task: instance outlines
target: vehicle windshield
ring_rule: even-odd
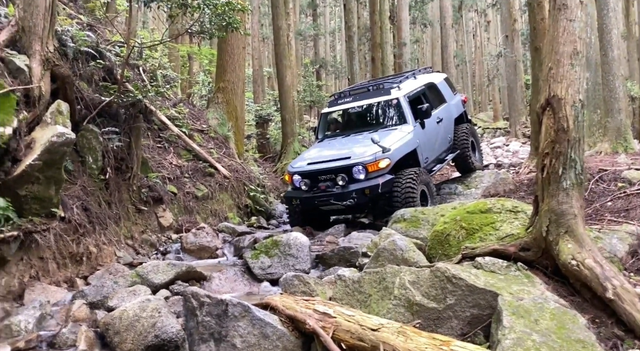
[[[318,125],[318,139],[321,140],[332,137],[349,135],[357,133],[372,131],[394,126],[398,126],[407,123],[406,117],[399,100],[397,99],[386,100],[321,114]]]

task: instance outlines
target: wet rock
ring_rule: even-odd
[[[5,340],[23,337],[29,334],[37,332],[43,329],[43,327],[50,315],[50,305],[44,301],[36,300],[31,304],[20,308],[10,317],[0,322],[0,340]]]
[[[214,350],[237,351],[260,350],[297,351],[302,350],[302,342],[294,336],[282,324],[278,317],[237,299],[226,297],[218,297],[197,288],[190,288],[185,291],[184,301],[185,311],[185,325],[190,351],[207,351]]]
[[[286,273],[279,281],[279,285],[284,293],[297,296],[310,297],[320,297],[324,299],[328,299],[329,295],[326,288],[321,280],[306,274],[298,273]]]
[[[227,245],[226,243],[224,249],[228,257],[241,257],[246,252],[253,249],[255,245],[271,237],[279,235],[278,233],[270,232],[259,232],[257,233],[245,235],[231,239]]]
[[[103,156],[102,152],[103,146],[103,142],[100,130],[96,127],[92,125],[83,125],[81,128],[77,136],[76,145],[77,150],[83,165],[87,171],[89,175],[95,179],[97,179],[101,173],[103,168]]]
[[[223,266],[218,270],[210,274],[208,279],[203,283],[202,288],[208,292],[218,295],[229,294],[239,294],[258,293],[260,284],[252,277],[245,266]]]
[[[85,326],[81,326],[76,340],[76,351],[101,351],[101,344],[99,339],[95,332],[91,329]]]
[[[491,349],[497,351],[526,351],[530,350],[543,351],[571,350],[592,351],[603,351],[596,338],[590,330],[587,321],[577,312],[566,308],[553,301],[540,296],[499,296],[497,310],[493,316],[491,328]]]
[[[425,257],[416,247],[411,240],[400,235],[395,235],[382,243],[374,253],[364,269],[372,269],[381,268],[390,265],[413,267],[423,267],[428,265],[429,263]]]
[[[261,229],[269,229],[269,225],[265,219],[261,217],[257,217],[253,216],[246,224],[246,226],[249,227]]]
[[[337,238],[341,238],[345,236],[347,233],[347,228],[345,224],[337,224],[325,231],[324,232],[325,235],[329,236],[329,235],[333,236]]]
[[[141,297],[151,295],[151,290],[147,287],[143,285],[136,285],[131,287],[117,291],[109,297],[105,307],[106,311],[110,312],[119,308],[131,302],[136,300]]]
[[[131,271],[127,268],[119,264],[114,264],[95,273],[87,279],[90,285],[82,288],[73,295],[72,300],[84,300],[92,309],[105,309],[107,300],[112,294],[119,290],[127,288],[136,285],[140,283],[140,277],[135,273]]]
[[[489,170],[471,173],[465,176],[461,176],[441,182],[437,185],[438,203],[447,203],[455,201],[470,200],[476,200],[482,198],[505,196],[514,192],[516,188],[515,182],[509,173],[505,171]]]
[[[357,263],[360,258],[362,254],[361,249],[357,247],[353,246],[339,246],[328,251],[321,253],[316,256],[316,260],[325,268],[330,268],[338,266],[343,267],[357,267]]]
[[[52,304],[71,296],[70,295],[72,294],[63,288],[53,286],[39,282],[34,282],[25,290],[23,302],[24,305],[29,305],[38,300],[48,303]]]
[[[86,325],[92,327],[96,324],[97,320],[96,313],[90,309],[86,302],[82,300],[76,300],[71,303],[69,314],[69,322],[74,323],[78,323]]]
[[[76,323],[70,323],[70,324],[61,329],[59,333],[54,337],[52,344],[53,347],[59,349],[68,349],[76,346],[76,343],[80,329],[81,329],[81,325]]]
[[[20,54],[12,50],[4,49],[3,62],[8,71],[12,77],[18,80],[26,82],[30,82],[30,61],[28,56]]]
[[[184,317],[183,308],[183,304],[184,298],[181,296],[173,296],[167,300],[167,307],[168,305],[170,311],[179,319]]]
[[[172,296],[171,292],[165,289],[162,289],[156,293],[155,296],[160,297],[166,300]]]
[[[60,191],[65,181],[63,167],[68,155],[74,144],[76,136],[70,129],[69,114],[69,105],[58,99],[49,109],[40,125],[26,138],[25,145],[30,147],[11,175],[0,183],[0,197],[9,198],[17,214],[21,217],[45,217],[52,214],[52,209],[58,209],[60,205]]]
[[[230,223],[224,222],[219,224],[216,228],[218,232],[226,233],[234,237],[237,237],[245,235],[253,234],[255,231],[245,226],[232,224]]]
[[[365,250],[369,256],[373,255],[373,254],[378,248],[383,243],[393,237],[401,234],[389,228],[384,227],[374,239],[366,246]],[[407,238],[409,240],[410,240],[419,251],[424,253],[426,248],[425,244],[419,240]]]
[[[374,234],[367,232],[361,232],[357,231],[351,233],[343,238],[340,238],[337,243],[341,246],[347,246],[356,247],[362,251],[367,247],[376,236]]]
[[[206,224],[202,224],[181,237],[182,251],[198,259],[203,259],[218,258],[218,250],[222,248],[222,242],[216,233]]]
[[[173,295],[182,296],[185,290],[190,287],[189,285],[183,282],[179,281],[177,281],[177,282],[169,287],[169,290]]]
[[[187,282],[192,280],[199,281],[207,280],[207,276],[192,265],[186,262],[168,261],[151,261],[137,267],[134,271],[140,279],[142,284],[148,287],[154,293],[162,289],[167,288],[177,281]]]
[[[275,280],[279,279],[285,274],[290,272],[309,273],[311,268],[311,261],[310,242],[308,238],[302,234],[295,232],[285,234],[270,238],[256,245],[253,250],[245,253],[243,257],[257,278],[263,280]]]
[[[100,329],[105,336],[108,344],[118,351],[137,351],[144,350],[183,351],[187,350],[185,334],[178,321],[162,298],[151,296],[146,296],[123,306],[107,315],[100,322]]]

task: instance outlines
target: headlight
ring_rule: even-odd
[[[293,185],[296,187],[300,187],[300,183],[302,179],[298,174],[294,174],[292,178]]]
[[[353,167],[352,172],[354,178],[360,180],[361,180],[365,179],[367,172],[364,166],[360,165],[357,165]]]
[[[338,185],[343,186],[347,184],[348,178],[347,176],[343,174],[339,174],[336,178]]]
[[[310,185],[310,181],[305,179],[306,180],[301,180],[300,183],[299,187],[304,191],[305,191],[309,190]]]

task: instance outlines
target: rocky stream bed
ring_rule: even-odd
[[[273,314],[251,305],[266,296],[283,293],[327,299],[383,318],[413,325],[422,330],[442,334],[499,351],[603,350],[608,347],[591,323],[526,266],[490,258],[480,258],[460,264],[450,263],[463,246],[484,243],[507,243],[523,237],[532,206],[516,200],[497,197],[514,191],[516,184],[507,170],[488,169],[464,178],[456,177],[438,184],[439,207],[398,210],[384,227],[364,221],[339,223],[325,232],[315,232],[308,228],[289,228],[283,205],[276,205],[277,219],[268,222],[258,217],[243,225],[222,223],[214,227],[202,224],[185,234],[164,233],[155,253],[147,257],[119,251],[117,261],[84,279],[77,278],[73,289],[50,286],[39,282],[29,284],[21,303],[0,305],[0,342],[0,351],[17,350],[135,351],[274,350],[288,351],[321,350],[312,339],[304,337]],[[606,257],[622,269],[622,261],[637,244],[640,228],[625,224],[620,226],[592,227],[589,233]],[[483,143],[487,168],[517,167],[525,158],[526,144],[499,137]]]

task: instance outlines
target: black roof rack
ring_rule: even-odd
[[[391,94],[391,90],[410,79],[414,79],[419,75],[437,72],[430,66],[423,67],[402,72],[357,83],[331,95],[328,103],[328,107],[333,107],[348,103],[389,95]]]

